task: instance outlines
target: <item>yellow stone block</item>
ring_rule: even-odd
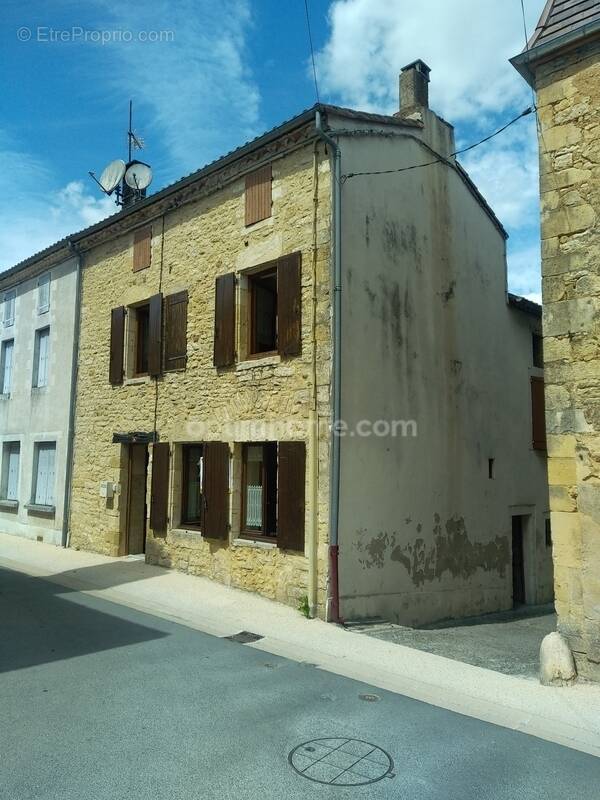
[[[577,483],[576,468],[576,462],[574,458],[556,457],[548,457],[548,480],[550,485],[559,485],[569,487]]]

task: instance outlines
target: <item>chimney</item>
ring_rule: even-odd
[[[419,59],[402,68],[399,81],[399,95],[400,99],[398,116],[408,116],[422,111],[429,108],[428,87],[429,81],[430,69],[424,61]]]

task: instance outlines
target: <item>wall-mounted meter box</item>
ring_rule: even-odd
[[[107,499],[112,499],[114,492],[114,484],[109,481],[105,481],[100,484],[100,496]]]

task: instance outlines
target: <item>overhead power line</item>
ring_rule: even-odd
[[[308,0],[304,0],[305,11],[310,49],[315,91],[317,103],[320,104],[317,76],[313,44],[309,11],[308,4]]]
[[[365,171],[349,173],[340,177],[343,182],[349,179],[360,176],[391,174],[409,171],[429,166],[440,163],[448,163],[448,159],[474,149],[496,137],[522,118],[536,111],[535,106],[530,106],[523,111],[516,117],[491,134],[476,142],[464,148],[454,151],[447,157],[440,156],[428,162],[401,167],[383,170]]]

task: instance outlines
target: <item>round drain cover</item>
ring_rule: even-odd
[[[390,755],[378,746],[361,740],[348,738],[319,738],[300,744],[291,751],[288,758],[290,764],[299,775],[315,782],[337,786],[354,786],[374,783],[386,777],[393,777],[394,764]]]

